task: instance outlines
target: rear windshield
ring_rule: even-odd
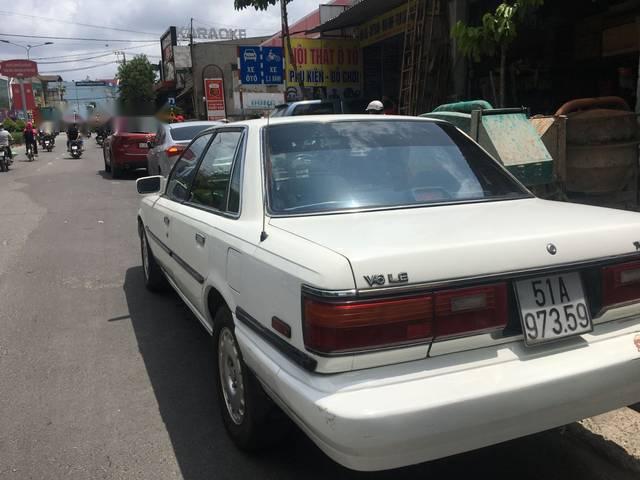
[[[212,126],[213,125],[184,125],[186,126],[175,127],[170,129],[170,133],[171,137],[174,141],[188,141],[194,138],[199,133],[203,130]]]
[[[158,121],[153,117],[122,117],[117,120],[118,131],[124,133],[155,133],[158,128]]]
[[[498,164],[470,139],[448,124],[422,121],[359,120],[361,121],[306,122],[267,126],[268,156],[265,161],[269,183],[269,207],[274,214],[303,214],[355,209],[377,208],[519,198],[529,196],[526,190],[509,176]]]

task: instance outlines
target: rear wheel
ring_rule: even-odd
[[[107,165],[106,153],[103,148],[104,169],[106,173],[107,171],[107,173],[111,172],[111,167],[108,163]]]
[[[122,174],[122,170],[116,166],[113,162],[113,157],[110,157],[111,160],[110,165],[110,170],[112,178],[115,179],[119,178]]]
[[[253,373],[244,362],[235,334],[231,311],[225,306],[218,310],[214,320],[214,332],[213,339],[215,355],[214,359],[216,370],[216,387],[220,412],[227,432],[238,447],[244,450],[256,450],[281,439],[287,431],[287,419],[267,395]]]

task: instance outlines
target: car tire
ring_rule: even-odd
[[[276,443],[283,438],[288,431],[288,421],[283,413],[266,394],[259,381],[245,363],[237,341],[231,311],[224,305],[217,312],[214,319],[213,344],[214,349],[215,381],[218,404],[225,428],[231,438],[238,448],[247,451],[254,451]]]
[[[112,179],[116,179],[121,177],[122,175],[122,170],[116,166],[113,162],[113,158],[111,157],[110,167],[111,175]]]
[[[145,286],[149,291],[156,292],[164,291],[167,285],[167,282],[163,272],[157,263],[149,245],[146,233],[141,225],[140,239],[141,241],[141,249],[142,265],[145,282]]]

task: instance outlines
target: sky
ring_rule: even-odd
[[[160,61],[160,36],[171,26],[181,27],[189,25],[190,18],[194,17],[194,28],[245,28],[248,36],[260,36],[273,34],[280,29],[280,13],[278,4],[266,11],[257,11],[252,8],[239,11],[233,9],[233,0],[23,0],[19,2],[5,2],[0,7],[0,21],[3,26],[0,38],[23,46],[33,45],[29,56],[37,62],[40,74],[59,74],[66,80],[101,79],[113,78],[117,71],[117,57],[113,51],[124,51],[129,58],[138,53],[146,53],[153,64]],[[291,24],[327,1],[319,0],[294,0],[289,5],[289,20]],[[26,58],[26,49],[0,42],[0,60]],[[9,35],[24,35],[75,38],[68,39],[28,38]],[[34,47],[49,40],[53,45]],[[97,41],[74,39],[80,37]]]

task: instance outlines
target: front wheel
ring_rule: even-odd
[[[286,432],[287,421],[283,414],[266,394],[253,372],[249,370],[243,359],[235,334],[232,314],[226,306],[219,309],[215,317],[213,338],[216,386],[219,407],[225,428],[234,442],[240,449],[249,451],[256,450],[281,439]]]

